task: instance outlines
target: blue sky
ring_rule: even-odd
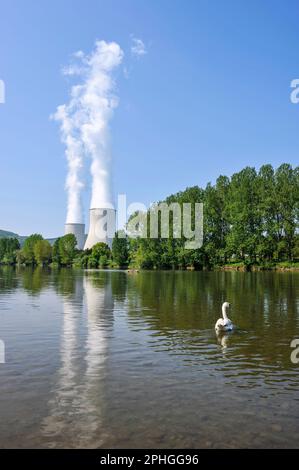
[[[0,228],[24,234],[39,232],[46,236],[57,236],[63,232],[66,209],[66,196],[64,188],[66,164],[57,124],[48,118],[57,106],[67,101],[70,83],[61,73],[61,68],[68,63],[71,54],[79,49],[90,53],[96,39],[119,42],[125,54],[124,64],[129,71],[128,79],[120,69],[117,79],[117,91],[120,101],[111,124],[114,188],[116,193],[127,193],[128,202],[138,201],[147,204],[195,184],[204,186],[221,174],[230,175],[247,165],[258,167],[266,162],[277,166],[283,162],[298,164],[299,107],[290,102],[290,81],[299,77],[298,45],[299,41],[299,1],[266,0],[262,1],[220,0],[146,0],[46,0],[39,2],[32,0],[2,0],[0,6],[0,78],[6,83],[6,103],[0,106]],[[132,34],[145,42],[147,54],[139,59],[133,58],[130,52]],[[84,195],[87,223],[90,193],[87,185]]]

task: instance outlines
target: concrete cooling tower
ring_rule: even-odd
[[[84,224],[74,223],[66,223],[65,226],[65,235],[70,234],[71,234],[75,235],[77,242],[77,247],[79,250],[83,250],[85,242],[86,237],[85,234],[85,226]]]
[[[111,249],[112,245],[112,241],[115,234],[116,228],[116,213],[115,209],[109,208],[94,208],[90,210],[90,223],[88,235],[87,239],[85,243],[84,249],[90,249],[97,243],[102,242],[107,244]]]

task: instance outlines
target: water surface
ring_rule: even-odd
[[[144,272],[137,274],[115,271],[37,270],[0,268],[0,336],[6,346],[6,363],[0,365],[0,447],[61,448],[130,448],[285,447],[299,447],[299,365],[292,364],[290,342],[299,336],[299,275],[295,273],[185,272]],[[229,316],[238,327],[237,331],[219,338],[215,336],[214,325],[221,312],[221,303],[226,300],[234,304]]]

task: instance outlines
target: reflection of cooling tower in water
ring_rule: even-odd
[[[53,391],[54,397],[49,404],[50,408],[50,415],[44,421],[43,432],[48,438],[52,438],[51,447],[100,447],[105,439],[105,428],[103,424],[103,409],[105,398],[105,388],[104,380],[108,345],[109,331],[113,323],[113,302],[110,282],[104,286],[98,287],[94,284],[95,279],[85,277],[80,279],[74,296],[64,300],[64,315],[61,348],[61,360],[62,364]],[[80,322],[85,321],[87,327],[86,338],[82,337],[86,327],[79,329]],[[83,309],[83,292],[85,293],[86,309]]]
[[[76,371],[78,371],[79,364],[78,343],[78,323],[82,315],[83,303],[83,288],[81,279],[77,279],[76,281],[74,294],[65,298],[63,302],[63,331],[61,347],[61,358],[62,362],[61,375],[62,380],[65,386],[65,390],[70,391],[75,384]]]
[[[66,223],[65,226],[65,235],[70,234],[71,234],[75,235],[77,242],[77,247],[79,250],[83,250],[85,242],[86,237],[85,236],[85,226],[84,224],[72,223]]]
[[[87,426],[86,433],[88,437],[88,445],[94,447],[102,446],[108,434],[107,426],[104,426],[103,419],[103,410],[106,402],[105,393],[105,385],[106,365],[108,354],[109,337],[113,323],[113,311],[114,305],[111,288],[111,282],[110,278],[104,285],[98,285],[99,278],[95,277],[84,276],[84,287],[86,304],[87,320],[87,336],[85,348],[86,352],[85,360],[87,364],[84,383],[83,400],[89,405]],[[107,274],[105,274],[105,281],[107,278]]]
[[[111,208],[94,208],[90,210],[90,223],[88,235],[87,239],[85,243],[84,249],[90,249],[97,243],[102,242],[107,244],[111,248],[112,244],[112,240],[115,234],[116,228],[116,211]]]
[[[106,402],[105,391],[106,361],[107,363],[109,338],[113,321],[113,300],[111,288],[111,280],[103,287],[97,287],[95,283],[98,279],[85,276],[84,281],[84,286],[86,301],[88,334],[86,344],[86,360],[87,366],[85,384],[86,382],[85,394],[86,400],[90,402],[90,411],[93,417],[93,424],[92,428],[94,432],[92,446],[102,446],[108,437],[108,427],[103,425],[101,413]]]
[[[66,294],[63,298],[63,318],[60,349],[61,365],[53,386],[53,397],[49,403],[49,415],[43,420],[42,432],[45,437],[51,441],[50,445],[53,447],[73,446],[72,436],[76,423],[72,423],[72,420],[71,415],[76,413],[80,407],[80,402],[78,398],[80,395],[80,376],[82,364],[78,334],[79,323],[82,317],[83,309],[83,286],[82,277],[75,280],[74,292]],[[70,428],[70,421],[73,428],[73,432]]]

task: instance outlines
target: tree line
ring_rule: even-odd
[[[109,247],[104,243],[97,243],[92,249],[83,251],[76,249],[77,241],[73,234],[68,234],[57,239],[53,246],[39,234],[31,234],[25,241],[22,248],[17,238],[0,238],[0,264],[5,265],[47,266],[58,266],[88,268],[98,268],[115,267],[119,263],[124,266],[127,262],[128,258],[127,253],[124,260],[116,255],[119,253],[119,244],[111,251]],[[127,244],[126,238],[124,243]],[[114,258],[111,254],[114,253]]]
[[[27,238],[21,249],[17,239],[0,239],[0,264],[34,264],[43,265],[48,264],[89,268],[129,266],[143,269],[210,268],[229,264],[258,265],[270,267],[279,262],[293,263],[299,260],[299,237],[298,230],[299,208],[299,167],[293,167],[289,164],[282,164],[275,171],[271,165],[264,165],[257,172],[255,168],[247,167],[229,177],[219,176],[215,184],[208,183],[205,189],[195,186],[165,198],[165,203],[170,204],[175,202],[180,204],[202,202],[204,209],[204,238],[202,247],[194,250],[185,249],[185,238],[174,238],[171,232],[169,238],[162,238],[160,233],[156,239],[125,236],[119,233],[114,237],[111,250],[104,243],[99,243],[90,250],[80,251],[76,249],[76,238],[70,234],[56,240],[53,246],[40,235],[34,234]]]
[[[294,168],[289,164],[282,164],[275,171],[271,165],[263,165],[258,172],[255,168],[247,167],[237,173],[233,174],[231,178],[221,175],[213,186],[210,182],[204,190],[196,185],[166,198],[166,203],[178,202],[181,206],[185,203],[203,202],[204,216],[203,222],[204,232],[203,246],[199,249],[189,251],[184,248],[185,238],[175,239],[171,237],[167,239],[140,239],[130,240],[130,262],[137,267],[152,268],[186,268],[190,267],[199,268],[211,268],[232,263],[239,263],[249,266],[253,264],[261,265],[265,267],[281,262],[294,263],[299,257],[299,237],[298,230],[299,208],[299,167]]]

